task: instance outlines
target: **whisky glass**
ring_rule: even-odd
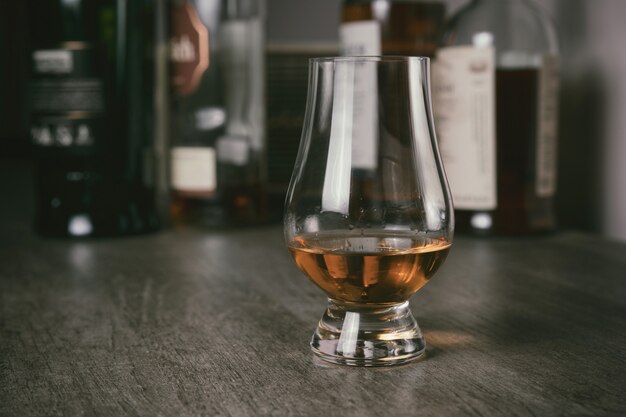
[[[409,307],[408,299],[428,282],[446,258],[452,243],[454,221],[451,199],[436,140],[431,109],[428,57],[324,57],[310,60],[307,104],[301,141],[285,204],[284,231],[286,243],[298,268],[329,297],[328,306],[311,340],[312,351],[324,360],[339,364],[362,366],[394,365],[417,359],[425,352],[425,341]]]

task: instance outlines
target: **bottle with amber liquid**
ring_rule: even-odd
[[[264,0],[170,0],[170,22],[172,149],[171,181],[172,195],[171,215],[174,223],[196,226],[225,227],[257,224],[266,221],[268,213],[264,185],[266,181],[265,154],[264,51]]]
[[[36,207],[35,229],[41,234],[52,236],[83,237],[119,236],[156,230],[160,224],[157,205],[159,189],[158,169],[163,159],[158,150],[166,147],[157,141],[154,126],[157,110],[156,98],[165,88],[156,81],[157,74],[167,67],[159,64],[157,45],[165,41],[164,28],[165,9],[162,1],[77,0],[73,1],[52,0],[38,1],[30,0],[29,5],[29,29],[33,49],[30,53],[32,69],[29,87],[29,112],[31,140],[37,168],[35,183]]]
[[[450,20],[433,69],[433,92],[435,119],[439,143],[455,206],[457,231],[476,234],[497,235],[522,235],[552,230],[555,226],[554,201],[556,189],[558,87],[558,46],[554,28],[544,12],[532,0],[474,0]]]
[[[445,14],[445,5],[439,1],[401,0],[344,0],[342,14],[342,23],[340,27],[340,43],[342,55],[354,56],[359,55],[387,55],[420,56],[432,57],[437,49],[443,29]]]

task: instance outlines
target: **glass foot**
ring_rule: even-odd
[[[340,302],[329,298],[328,308],[320,321],[311,341],[311,346],[314,353],[325,360],[337,364],[357,366],[382,366],[402,364],[419,358],[425,353],[425,342],[418,325],[411,312],[408,301],[394,305],[370,305]]]

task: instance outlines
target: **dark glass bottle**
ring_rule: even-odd
[[[159,226],[156,204],[157,167],[161,162],[155,150],[153,131],[155,96],[162,87],[155,85],[155,37],[162,28],[155,24],[155,13],[159,3],[147,0],[120,1],[112,0],[79,0],[70,2],[59,0],[32,1],[29,8],[32,51],[32,75],[30,85],[30,114],[31,138],[37,162],[35,227],[40,234],[55,236],[111,236],[132,234],[156,230]]]
[[[530,0],[475,0],[451,18],[433,70],[434,109],[439,142],[455,205],[457,231],[477,234],[500,235],[521,235],[550,230],[555,227],[554,198],[556,191],[556,152],[558,109],[558,48],[554,27],[540,8]]]
[[[342,17],[342,24],[340,28],[340,42],[343,55],[415,55],[432,57],[437,49],[443,29],[445,14],[445,4],[438,1],[406,0],[345,0],[343,4]]]
[[[171,215],[174,223],[214,227],[248,225],[266,222],[268,215],[266,197],[264,71],[264,0],[170,0],[171,27],[172,125],[172,196]]]

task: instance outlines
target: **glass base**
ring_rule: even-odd
[[[408,301],[394,305],[377,305],[349,303],[329,299],[328,308],[320,321],[311,341],[311,346],[314,353],[324,360],[337,364],[357,366],[384,366],[401,364],[421,358],[425,351],[425,343],[419,327],[410,310]]]

